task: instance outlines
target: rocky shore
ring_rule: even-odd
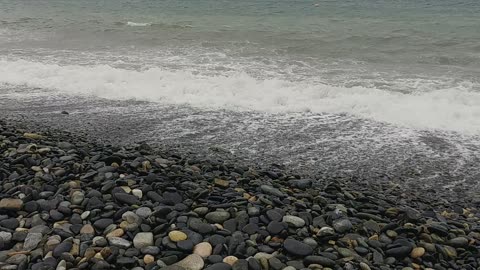
[[[360,269],[480,269],[480,225],[476,201],[465,198],[450,201],[416,194],[405,194],[396,186],[351,182],[340,179],[313,180],[278,169],[266,169],[244,166],[228,160],[191,158],[151,148],[147,143],[120,147],[93,142],[70,134],[54,131],[22,130],[12,124],[0,122],[0,269],[104,269],[231,270]]]

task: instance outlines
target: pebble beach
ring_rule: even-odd
[[[446,199],[403,192],[398,186],[363,183],[342,179],[329,179],[318,181],[285,170],[241,165],[232,160],[191,157],[152,147],[145,143],[119,146],[93,142],[81,136],[57,130],[26,130],[11,122],[0,122],[0,269],[107,269],[224,270],[367,269],[480,269],[480,232],[478,202],[471,198],[457,198],[451,203]]]

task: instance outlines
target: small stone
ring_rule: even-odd
[[[65,252],[69,253],[72,247],[73,246],[71,242],[67,241],[65,241],[56,246],[53,251],[53,256],[57,258],[60,257],[61,254]]]
[[[313,248],[307,244],[301,242],[293,239],[287,239],[283,244],[284,249],[289,253],[293,255],[300,256],[307,256],[312,254],[313,252]]]
[[[333,223],[333,227],[335,230],[336,231],[340,233],[345,233],[351,230],[353,226],[349,219],[345,218],[341,219],[339,219],[334,221]]]
[[[139,232],[141,233],[137,233],[134,238],[133,241],[135,248],[140,249],[147,246],[153,246],[154,244],[153,233],[149,232]]]
[[[284,197],[286,197],[286,195],[282,192],[276,188],[272,187],[274,186],[265,185],[261,185],[261,187],[260,187],[263,192],[267,194],[283,198]]]
[[[5,261],[7,264],[11,264],[18,265],[23,263],[27,261],[27,256],[24,254],[16,254],[12,256],[11,256]],[[5,269],[3,266],[1,269]],[[16,267],[15,269],[17,269]]]
[[[215,263],[212,265],[208,266],[205,270],[230,270],[232,268],[231,265],[228,264],[223,262],[218,262],[220,263]]]
[[[187,240],[178,241],[177,244],[178,249],[182,250],[183,251],[192,251],[194,246],[194,244],[191,240],[187,239]]]
[[[94,246],[103,247],[107,245],[107,241],[104,237],[100,236],[97,236],[93,238],[92,242]]]
[[[238,258],[234,256],[228,256],[224,258],[223,261],[225,263],[229,264],[231,266],[235,264],[238,260]]]
[[[322,256],[308,256],[304,258],[304,264],[307,266],[309,266],[313,264],[324,266],[331,267],[335,266],[335,261],[329,258]]]
[[[56,268],[56,270],[66,270],[67,268],[67,262],[65,260],[61,260],[58,264]]]
[[[397,258],[403,258],[409,255],[413,247],[407,246],[398,246],[400,247],[396,247],[389,249],[386,251],[386,255],[389,256]]]
[[[106,218],[102,218],[94,222],[93,226],[98,229],[103,230],[109,226],[109,225],[113,224],[113,220],[111,219]]]
[[[9,229],[14,230],[19,226],[19,221],[15,218],[6,218],[8,219],[1,220],[0,223],[0,227],[4,227]]]
[[[214,182],[215,186],[216,186],[220,187],[225,188],[229,187],[230,184],[229,181],[217,178],[213,180],[215,181]]]
[[[370,266],[367,264],[363,262],[362,261],[359,265],[361,269],[362,270],[371,270]]]
[[[122,237],[124,235],[125,231],[123,229],[119,228],[117,229],[116,229],[108,233],[106,236],[107,239],[113,237]]]
[[[415,248],[411,251],[411,252],[410,256],[415,259],[421,257],[425,254],[425,249],[422,247],[417,247]]]
[[[205,215],[205,218],[208,222],[213,223],[222,223],[230,218],[230,213],[225,211],[213,211],[215,212],[211,212]]]
[[[0,241],[5,243],[9,243],[11,241],[12,237],[12,233],[3,231],[0,231]]]
[[[149,217],[152,213],[152,210],[150,208],[146,207],[141,207],[139,208],[134,212],[138,215],[138,216],[143,218],[145,219]]]
[[[0,200],[0,210],[17,210],[15,211],[21,210],[21,209],[23,205],[23,201],[19,199],[7,198],[5,198]]]
[[[23,249],[27,251],[30,251],[36,248],[37,246],[41,241],[43,237],[41,233],[28,233],[25,239]]]
[[[170,240],[174,242],[177,242],[182,241],[187,239],[187,235],[184,233],[180,231],[170,231],[168,235]]]
[[[196,245],[193,250],[193,253],[205,258],[211,255],[212,253],[212,246],[210,243],[206,242],[203,242]]]
[[[139,189],[133,189],[132,192],[133,195],[135,196],[139,199],[141,199],[143,196],[143,194],[141,190]]]
[[[71,203],[74,205],[80,205],[83,201],[85,197],[84,193],[81,191],[76,191],[72,194],[71,199]]]
[[[155,259],[152,255],[148,255],[148,254],[144,256],[144,263],[147,265],[151,263],[155,262]]]
[[[81,234],[93,235],[95,234],[95,230],[91,224],[86,224],[81,228],[80,233]]]
[[[176,266],[179,266],[185,269],[186,270],[201,270],[204,266],[204,261],[201,256],[200,256],[196,254],[193,254],[189,255],[179,262],[175,263]]]
[[[447,244],[451,245],[451,246],[459,248],[463,247],[467,247],[469,242],[467,238],[463,237],[458,237],[448,240]]]
[[[131,246],[131,242],[125,239],[118,237],[112,237],[108,238],[108,243],[109,241],[110,245],[125,249]]]
[[[135,196],[130,194],[124,193],[115,193],[114,196],[117,201],[123,203],[127,205],[135,205],[139,203],[138,198]]]
[[[286,223],[290,226],[297,228],[299,228],[305,226],[305,222],[302,218],[290,215],[286,215],[288,216],[284,216],[282,221]]]

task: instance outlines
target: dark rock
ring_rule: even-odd
[[[207,267],[206,270],[230,270],[231,268],[231,266],[229,264],[221,262],[219,262]]]
[[[53,251],[53,256],[57,258],[63,253],[65,252],[69,253],[72,248],[72,243],[68,241],[65,241],[56,246]]]
[[[135,205],[139,203],[138,199],[136,196],[124,193],[115,193],[114,196],[117,201],[123,203],[127,205]]]
[[[287,239],[283,244],[284,249],[289,253],[293,255],[300,256],[307,256],[312,254],[314,249],[310,246],[306,244],[296,240],[292,239]]]
[[[335,261],[326,257],[321,256],[317,256],[311,255],[313,256],[309,256],[305,257],[304,262],[305,265],[307,266],[311,264],[318,264],[324,266],[331,267],[335,266]]]
[[[111,219],[106,218],[102,218],[94,222],[93,225],[96,228],[102,230],[108,227],[109,225],[113,224],[113,220]]]
[[[280,233],[282,231],[287,229],[288,227],[287,223],[275,221],[271,221],[268,225],[267,227],[267,231],[272,235],[276,235]]]

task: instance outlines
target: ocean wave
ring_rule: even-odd
[[[90,66],[49,64],[22,60],[14,61],[0,60],[0,83],[12,85],[23,85],[55,90],[64,93],[78,95],[88,95],[110,99],[137,99],[176,105],[186,104],[200,108],[266,112],[273,113],[305,112],[314,113],[345,113],[359,117],[404,126],[421,129],[433,129],[453,131],[469,134],[480,134],[480,93],[471,91],[466,87],[457,86],[433,91],[418,91],[414,93],[400,93],[366,87],[342,87],[310,82],[293,82],[281,79],[258,79],[243,73],[233,74],[226,76],[201,75],[179,70],[175,71],[153,68],[140,71],[117,68],[105,65]]]
[[[139,22],[131,22],[129,21],[125,24],[129,26],[140,27],[151,26],[152,24],[153,23]]]

